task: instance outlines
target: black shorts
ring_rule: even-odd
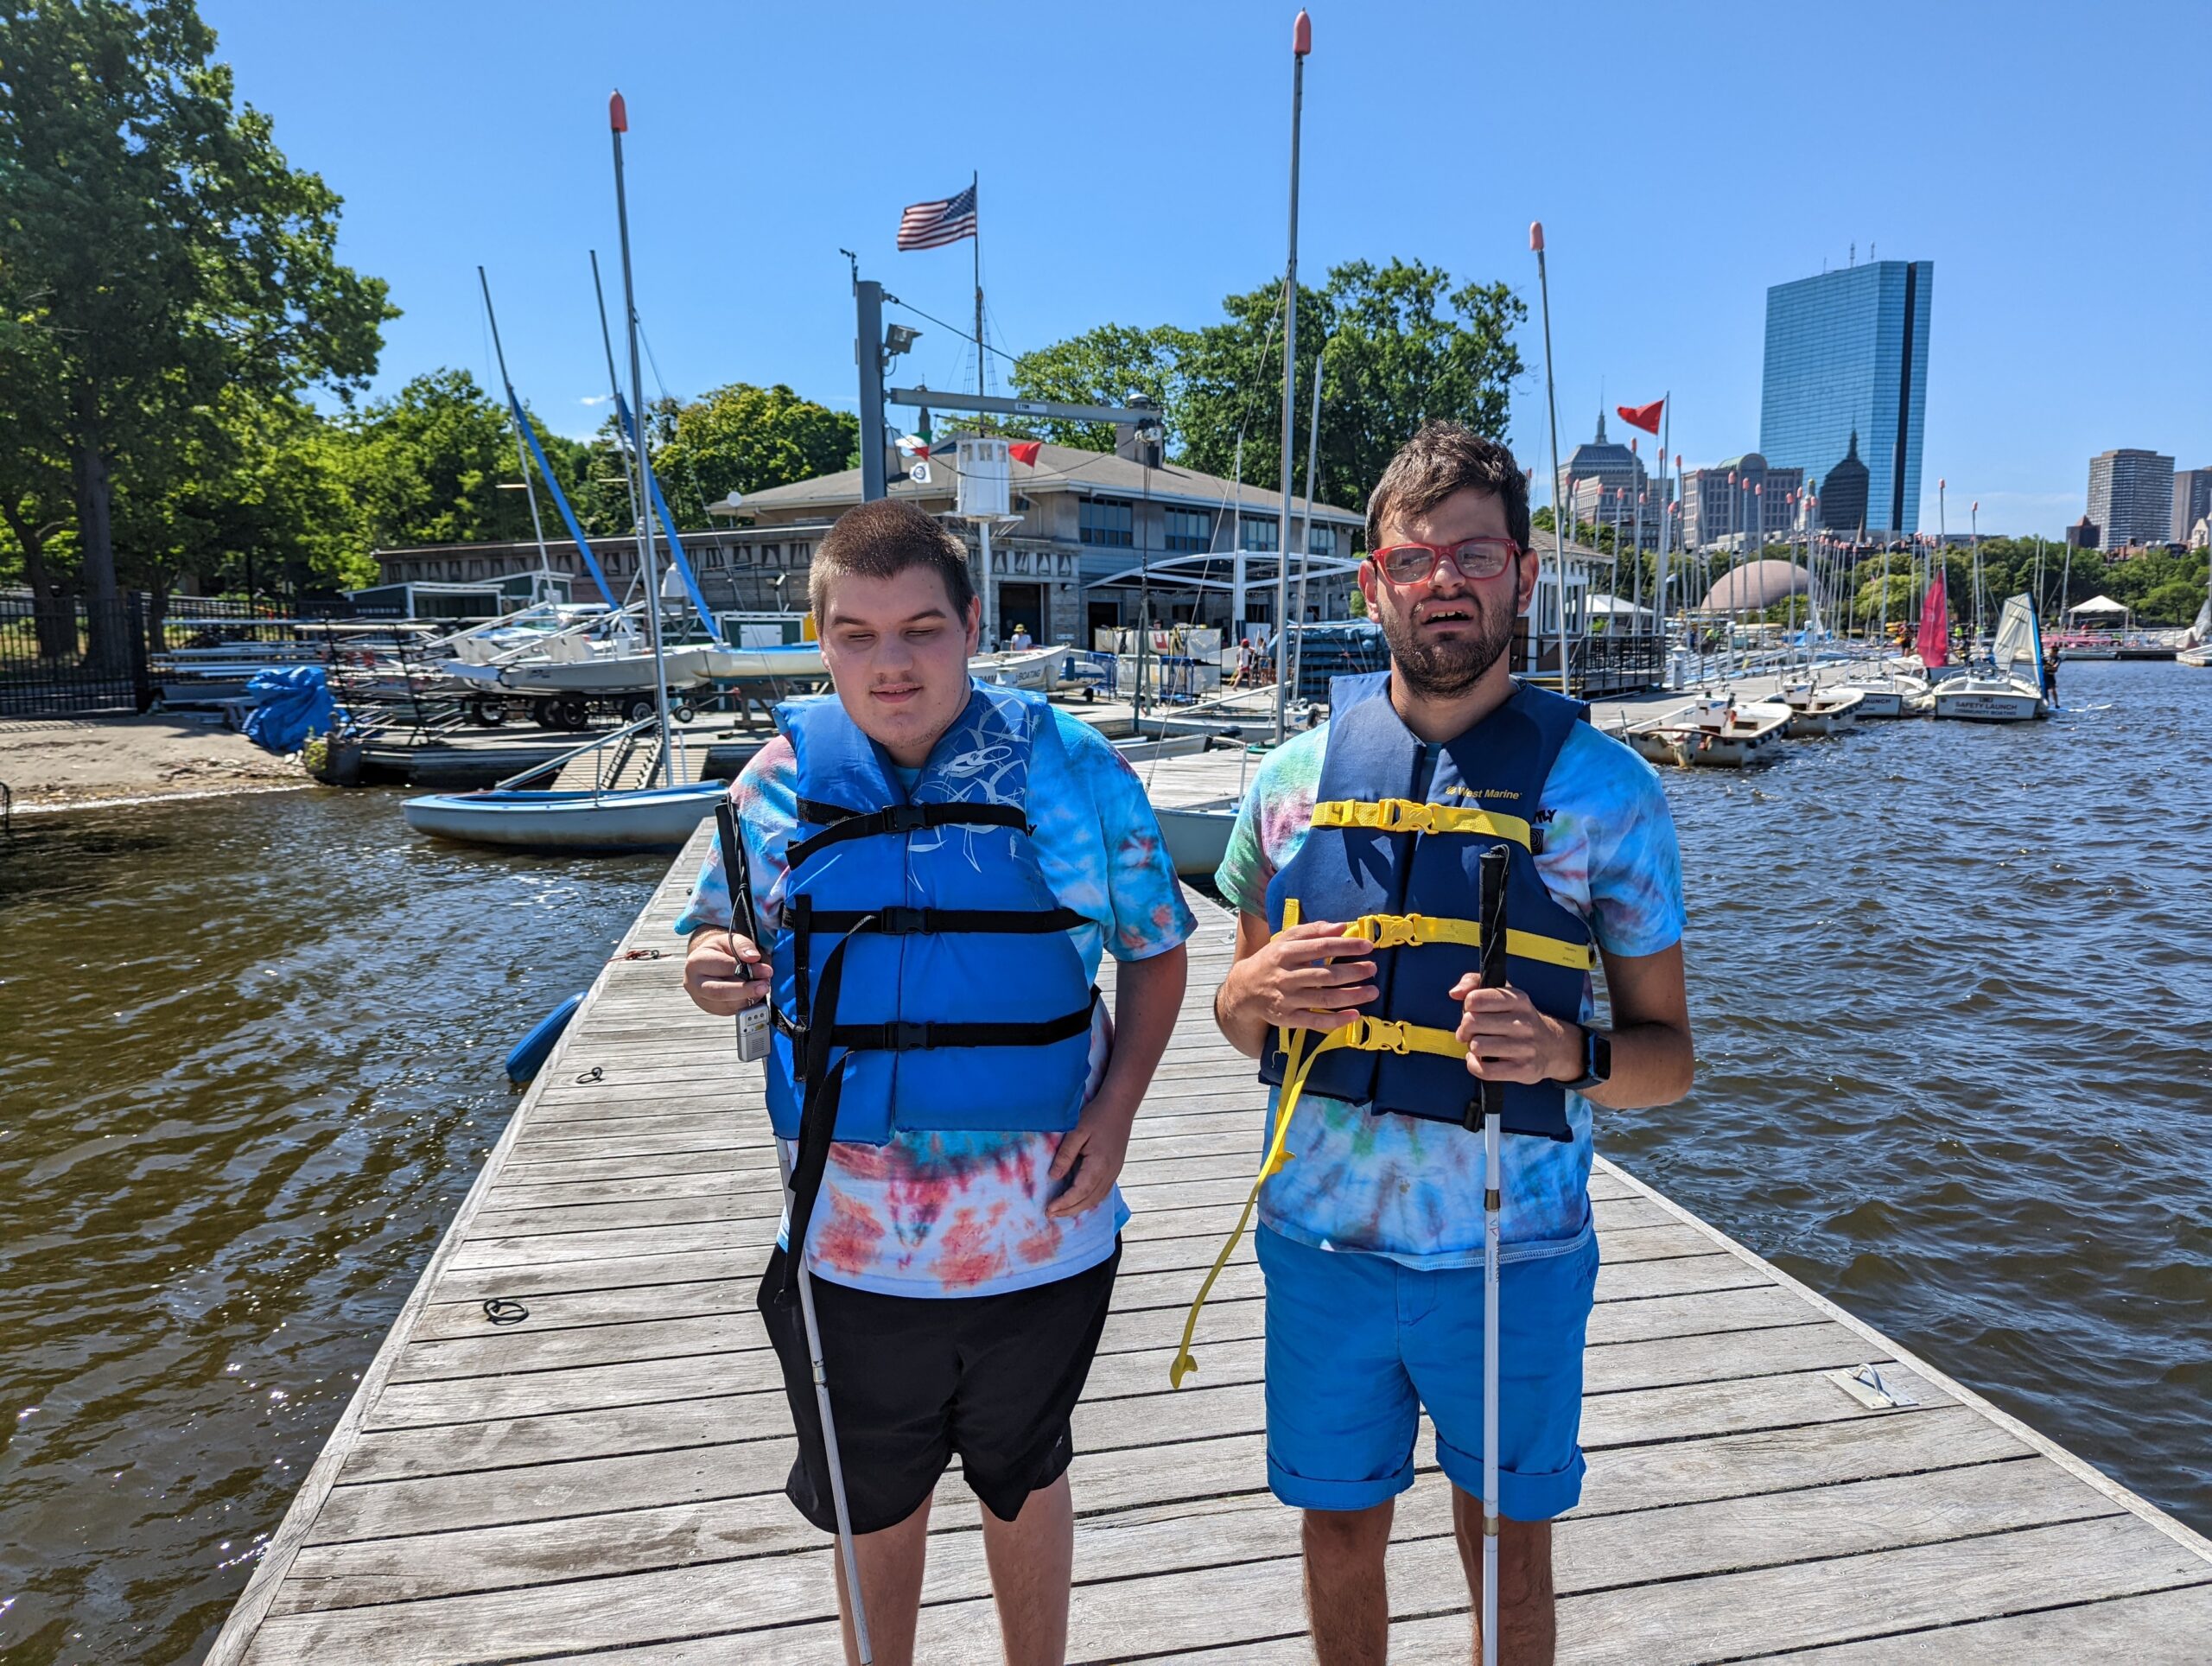
[[[1059,1281],[1006,1294],[946,1299],[889,1296],[815,1278],[812,1286],[850,1518],[855,1533],[880,1531],[903,1521],[922,1504],[957,1453],[967,1484],[995,1517],[1011,1522],[1030,1494],[1058,1480],[1073,1457],[1070,1421],[1103,1332],[1121,1252],[1119,1243],[1109,1260]],[[813,1378],[798,1294],[778,1300],[785,1251],[779,1249],[760,1288],[760,1309],[779,1361],[800,1447],[785,1489],[791,1502],[817,1528],[836,1530]]]

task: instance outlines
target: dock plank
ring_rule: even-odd
[[[667,925],[688,886],[703,838],[677,862],[624,941],[659,956],[610,962],[494,1150],[209,1656],[217,1666],[296,1662],[342,1650],[357,1666],[552,1657],[639,1665],[839,1659],[823,1541],[781,1498],[794,1443],[753,1296],[781,1209],[757,1075],[735,1065],[727,1026],[687,1007]],[[2038,1654],[2163,1660],[2162,1644],[2212,1625],[2212,1545],[1602,1160],[1591,1180],[1603,1262],[1586,1358],[1585,1498],[1557,1529],[1563,1660],[2008,1659]],[[1166,1382],[1185,1303],[1242,1206],[1264,1128],[1264,1089],[1212,1033],[1206,1003],[1229,956],[1217,914],[1201,930],[1183,1021],[1133,1137],[1122,1188],[1134,1210],[1114,1307],[1075,1428],[1077,1548],[1072,1659],[1304,1660],[1297,1519],[1265,1491],[1262,1284],[1249,1239],[1229,1265],[1200,1325],[1194,1386]],[[1424,1423],[1390,1549],[1394,1659],[1465,1661],[1469,1627],[1445,1483]],[[938,1488],[919,1657],[936,1662],[995,1657],[997,1639],[973,1503],[956,1473]],[[1840,1380],[1868,1362],[1917,1403],[1871,1406]],[[526,1319],[495,1328],[481,1306],[494,1296],[523,1301]],[[1220,780],[1220,764],[1178,759],[1188,783]]]

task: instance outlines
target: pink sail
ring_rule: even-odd
[[[1924,668],[1936,669],[1948,664],[1948,617],[1944,567],[1936,564],[1931,582],[1923,601],[1916,649]]]

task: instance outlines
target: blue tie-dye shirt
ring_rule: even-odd
[[[834,1141],[809,1233],[810,1267],[819,1277],[878,1293],[920,1297],[969,1297],[1020,1289],[1066,1277],[1106,1260],[1129,1213],[1118,1192],[1076,1217],[1050,1218],[1045,1208],[1067,1185],[1047,1178],[1061,1136],[1058,1133],[900,1131],[885,1146]],[[1039,864],[1058,902],[1087,918],[1069,933],[1091,978],[1109,949],[1119,961],[1142,960],[1179,945],[1195,929],[1141,781],[1096,729],[1056,709],[1037,734],[1027,804]],[[779,734],[750,760],[731,789],[764,932],[779,919],[789,839],[797,823],[797,760],[789,741]],[[712,846],[676,931],[728,925],[732,907],[718,849]],[[1094,1016],[1090,1090],[1096,1091],[1111,1043],[1103,1005]]]
[[[1484,1159],[1481,1136],[1448,1123],[1387,1114],[1309,1092],[1297,1102],[1286,1147],[1294,1156],[1263,1186],[1259,1214],[1271,1229],[1311,1245],[1381,1254],[1414,1267],[1439,1268],[1479,1263],[1483,1252]],[[1573,729],[1540,794],[1548,819],[1537,870],[1554,899],[1585,917],[1605,953],[1630,957],[1660,952],[1680,940],[1684,921],[1679,853],[1670,813],[1653,770],[1624,745],[1581,723]],[[1291,740],[1272,754],[1252,782],[1216,878],[1224,899],[1236,910],[1265,917],[1267,887],[1306,838],[1328,739],[1326,725]],[[1586,1185],[1592,1154],[1592,1109],[1580,1094],[1566,1096],[1572,1143],[1525,1137],[1506,1139],[1502,1242],[1507,1261],[1560,1253],[1576,1247],[1590,1228]],[[1583,1017],[1594,1009],[1586,984]]]

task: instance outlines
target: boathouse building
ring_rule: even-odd
[[[1247,552],[1246,620],[1262,626],[1272,620],[1281,495],[1164,461],[1045,443],[1031,461],[1011,463],[1011,517],[991,537],[998,616],[1005,634],[1025,624],[1039,641],[1090,641],[1095,629],[1135,623],[1142,588],[1154,620],[1230,625],[1235,552]],[[719,512],[713,530],[678,532],[709,607],[720,612],[802,612],[811,550],[839,514],[861,500],[858,467],[752,493]],[[543,565],[534,541],[395,548],[374,551],[384,582],[487,581]],[[1364,525],[1363,512],[1318,504],[1312,508],[1307,617],[1344,618],[1354,584],[1351,559]],[[953,449],[946,445],[891,485],[891,495],[944,516],[980,556],[976,529],[954,516],[957,480]],[[617,587],[637,585],[635,538],[613,533],[591,541],[594,555]],[[582,578],[584,570],[572,540],[546,540],[546,563]],[[1293,544],[1299,542],[1307,511],[1304,499],[1293,498]]]

